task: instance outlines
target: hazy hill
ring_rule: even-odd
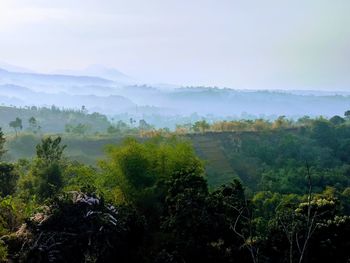
[[[95,64],[96,65],[91,65],[81,70],[59,70],[55,71],[55,73],[60,74],[76,76],[85,76],[100,77],[111,80],[115,81],[116,83],[123,84],[129,84],[136,83],[136,81],[132,78],[121,72],[120,71],[113,68],[109,68],[104,66]]]
[[[136,106],[133,102],[126,98],[118,95],[103,96],[91,95],[75,95],[63,92],[55,93],[38,92],[27,88],[15,85],[0,85],[0,100],[2,104],[20,106],[22,107],[27,106],[50,106],[54,105],[60,107],[74,109],[79,109],[84,106],[92,112],[97,111],[97,112],[113,114],[119,113],[128,110],[128,109]]]
[[[108,77],[118,80],[130,78],[119,71],[99,66],[94,66],[80,72],[66,72],[72,74],[89,74],[95,76],[83,76],[55,74],[22,73],[9,71],[0,69],[0,104],[4,105],[27,106],[48,106],[55,105],[59,107],[79,109],[84,105],[90,112],[100,112],[116,120],[120,119],[127,120],[131,118],[138,120],[144,119],[154,126],[174,128],[176,124],[182,124],[199,120],[205,118],[210,121],[226,119],[255,118],[275,119],[279,116],[284,115],[289,118],[298,118],[305,115],[330,117],[336,115],[342,115],[350,106],[350,96],[347,92],[289,91],[263,91],[223,89],[204,87],[184,87],[180,88],[148,85],[129,85],[104,78]]]
[[[0,68],[4,70],[14,72],[31,73],[35,73],[34,71],[26,68],[14,65],[9,64],[2,61],[0,61]]]
[[[0,126],[6,133],[9,131],[13,132],[13,129],[9,125],[9,123],[17,118],[21,118],[23,128],[20,132],[29,131],[29,119],[34,116],[40,129],[36,131],[38,134],[45,133],[61,133],[65,131],[65,127],[67,124],[75,126],[81,124],[86,125],[88,128],[87,133],[101,132],[105,132],[110,125],[110,123],[105,116],[97,113],[89,114],[82,111],[66,110],[61,110],[55,107],[49,108],[39,108],[35,107],[27,108],[17,108],[0,106]]]
[[[266,116],[273,115],[277,116],[284,115],[291,117],[301,116],[305,115],[316,116],[322,115],[327,116],[332,116],[336,114],[342,114],[350,106],[350,96],[346,95],[332,95],[328,93],[316,93],[296,94],[285,91],[257,91],[193,87],[163,90],[156,87],[146,86],[128,86],[121,89],[118,94],[128,97],[138,105],[146,105],[173,110],[174,114],[189,115],[196,113],[203,116],[208,115],[225,118],[232,116],[240,117],[243,113],[258,116]],[[161,110],[158,113],[162,114]]]
[[[114,82],[110,80],[105,79],[98,77],[82,76],[78,76],[46,74],[31,73],[11,72],[0,68],[0,84],[10,84],[28,87],[36,91],[41,91],[50,92],[69,91],[70,88],[77,86],[94,85],[109,86],[113,86]]]

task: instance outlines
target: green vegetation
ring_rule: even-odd
[[[87,114],[84,110],[61,109],[57,107],[53,106],[49,108],[44,107],[40,108],[34,106],[21,108],[0,106],[0,127],[2,127],[4,131],[9,132],[13,130],[16,134],[20,130],[32,133],[37,133],[41,132],[45,133],[50,132],[56,132],[54,133],[64,132],[66,127],[72,127],[80,131],[82,125],[84,128],[84,132],[92,134],[96,132],[104,132],[110,124],[106,116],[98,113]]]
[[[143,120],[137,128],[122,122],[110,123],[98,134],[83,132],[71,132],[82,125],[74,124],[58,134],[42,134],[36,117],[30,118],[31,129],[14,136],[10,134],[6,143],[4,134],[0,131],[0,151],[3,162],[0,163],[0,262],[142,262],[307,262],[349,262],[350,208],[350,122],[346,113],[344,118],[336,116],[329,119],[321,118],[312,119],[307,117],[294,121],[281,117],[272,122],[259,119],[210,123],[204,120],[171,132],[165,129],[155,130]],[[14,149],[22,153],[22,158],[14,155]]]

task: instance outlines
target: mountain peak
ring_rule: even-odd
[[[135,80],[118,70],[113,68],[107,67],[103,65],[97,64],[93,64],[83,69],[73,70],[57,70],[53,73],[70,75],[77,76],[85,76],[98,77],[110,80],[117,82],[126,84],[135,83]]]
[[[34,71],[23,67],[15,66],[17,65],[12,65],[2,61],[0,61],[0,69],[4,71],[12,72],[29,73],[34,73]]]
[[[107,67],[103,65],[97,64],[94,64],[90,65],[83,70],[86,73],[90,75],[102,76],[113,80],[116,78],[127,78],[129,79],[130,77],[118,70],[114,68]]]

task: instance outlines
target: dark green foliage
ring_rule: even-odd
[[[35,176],[38,177],[38,187],[37,192],[39,196],[43,199],[49,198],[54,196],[59,193],[63,186],[62,172],[61,169],[60,165],[57,163],[53,163],[46,167],[40,167],[40,169],[37,168],[36,173],[35,171]]]
[[[30,117],[28,121],[29,126],[29,130],[33,132],[34,134],[38,133],[38,132],[41,128],[41,126],[39,126],[38,122],[34,117]]]
[[[350,242],[349,238],[350,232],[350,216],[336,216],[336,217],[320,224],[316,233],[312,240],[308,253],[309,257],[309,262],[333,262],[338,263],[349,262],[350,258],[349,250],[350,248]]]
[[[283,193],[296,193],[300,194],[305,193],[305,166],[306,162],[310,164],[314,179],[314,190],[318,192],[322,191],[326,186],[333,186],[344,190],[350,183],[346,170],[349,163],[350,147],[349,139],[350,133],[350,127],[348,123],[336,125],[325,119],[322,118],[318,119],[308,119],[308,124],[302,128],[275,130],[251,133],[247,132],[231,135],[227,134],[223,135],[212,135],[211,140],[216,143],[222,145],[222,154],[225,157],[219,157],[222,164],[226,155],[230,165],[227,169],[231,169],[232,173],[240,177],[244,184],[254,191],[264,190]],[[208,174],[211,183],[213,175]],[[212,157],[214,163],[216,155]],[[219,166],[214,170],[219,171]]]
[[[195,154],[191,145],[183,139],[157,137],[150,140],[138,139],[128,139],[119,145],[107,146],[107,156],[96,167],[69,160],[63,155],[65,148],[60,138],[47,137],[36,147],[37,155],[34,160],[21,160],[15,164],[1,163],[0,168],[1,192],[7,196],[0,201],[0,261],[7,256],[14,262],[127,262],[224,263],[228,262],[279,263],[334,262],[345,263],[349,261],[350,209],[350,165],[349,152],[350,125],[336,117],[329,120],[304,118],[298,122],[299,127],[290,127],[290,121],[281,116],[273,123],[266,123],[262,120],[244,122],[244,127],[254,127],[254,131],[247,131],[240,133],[203,133],[189,136],[197,146],[201,143],[205,146],[196,148],[197,152],[204,155],[213,149],[211,160],[217,164],[216,175],[222,177],[224,169],[233,169],[239,180],[229,177],[220,179],[226,184],[216,187],[208,187],[204,164]],[[90,147],[84,147],[83,151],[90,155]],[[24,217],[28,222],[19,229]],[[85,138],[80,135],[81,148]],[[37,136],[31,134],[29,141]],[[226,157],[228,162],[219,162]],[[17,172],[20,177],[17,184]]]
[[[167,233],[166,248],[166,252],[162,250],[158,256],[158,260],[162,257],[170,262],[234,262],[234,258],[248,258],[249,256],[243,245],[244,241],[237,236],[233,229],[235,221],[239,215],[241,209],[245,207],[245,202],[244,191],[242,186],[237,180],[228,186],[224,186],[211,194],[209,194],[206,182],[203,177],[190,170],[184,170],[174,174],[168,183],[168,189],[165,201],[165,214],[162,224],[162,230]],[[242,231],[243,222],[239,222],[238,226],[235,226],[237,231]]]
[[[97,170],[96,168],[91,166],[85,165],[76,161],[73,161],[66,164],[63,172],[63,176],[65,188],[67,190],[75,190],[75,191],[83,189],[92,189],[88,191],[96,192],[96,184],[95,182],[97,178],[98,174]]]
[[[68,195],[62,196],[54,200],[48,212],[37,216],[37,221],[35,218],[27,223],[28,229],[33,236],[32,243],[26,245],[26,253],[22,255],[24,262],[70,262],[74,263],[85,262],[115,262],[117,258],[117,262],[138,262],[138,247],[143,241],[144,224],[142,218],[134,210],[127,207],[115,207],[108,204],[104,204],[103,200],[93,195],[74,192]]]
[[[54,138],[48,137],[44,139],[43,138],[41,143],[36,146],[37,155],[37,159],[36,159],[32,169],[32,173],[34,177],[34,183],[36,188],[37,193],[41,199],[51,198],[58,194],[63,187],[62,168],[61,160],[63,152],[66,147],[65,145],[61,146],[61,137]]]
[[[18,129],[22,130],[23,128],[22,121],[23,120],[17,117],[16,118],[14,121],[9,122],[9,126],[15,130],[16,136],[17,136]]]
[[[208,211],[211,216],[212,231],[211,235],[213,247],[215,252],[214,260],[218,259],[222,262],[235,262],[237,258],[244,260],[250,260],[249,250],[246,243],[247,241],[252,242],[253,238],[249,224],[250,224],[249,219],[251,215],[251,209],[249,204],[246,199],[243,186],[238,180],[232,180],[234,181],[226,185],[223,185],[209,195],[208,202]],[[252,243],[248,245],[253,245]]]
[[[88,125],[80,123],[79,123],[75,126],[70,124],[66,124],[65,127],[65,132],[79,135],[83,135],[87,133],[90,127]]]
[[[195,262],[196,259],[202,262],[208,257],[208,253],[202,253],[209,248],[211,229],[210,217],[206,208],[208,190],[204,178],[190,170],[175,173],[169,182],[165,203],[165,215],[162,225],[162,229],[170,235],[167,241],[169,243],[167,251],[176,251],[181,257],[182,261],[189,262]]]
[[[340,125],[344,123],[345,123],[345,119],[337,115],[334,116],[328,120],[333,124],[336,125]]]
[[[14,165],[5,163],[0,163],[0,197],[2,197],[13,194],[15,192],[17,183],[19,176],[15,170]]]
[[[336,210],[337,200],[333,198],[328,199],[320,196],[313,199],[310,203],[308,201],[299,203],[285,203],[276,209],[276,215],[271,217],[268,225],[268,229],[261,244],[261,252],[264,257],[263,262],[333,262],[347,262],[350,258],[348,254],[344,251],[350,248],[347,239],[344,235],[348,230],[350,226],[348,218],[336,215],[340,212]],[[304,254],[302,251],[304,244],[306,249]],[[339,245],[339,250],[334,247]],[[343,234],[338,231],[345,231]],[[342,244],[338,243],[341,239]],[[287,261],[283,261],[283,259],[288,259]],[[336,254],[335,250],[340,253]]]
[[[344,115],[348,120],[350,116],[350,110],[346,110],[348,111],[345,111]]]
[[[1,128],[0,129],[0,160],[6,151],[4,148],[4,147],[6,140],[4,137],[4,134]]]
[[[334,135],[334,130],[330,122],[324,119],[319,119],[321,120],[316,120],[313,124],[312,132],[311,137],[315,139],[319,142],[319,144],[323,146],[334,147],[336,142]]]
[[[209,129],[210,127],[209,123],[208,123],[204,120],[200,121],[198,121],[194,124],[192,128],[193,128],[194,131],[200,132],[204,132],[204,131]]]
[[[46,164],[51,164],[55,162],[57,162],[61,159],[63,152],[66,147],[66,145],[61,146],[60,144],[62,139],[59,137],[52,139],[52,137],[48,137],[44,139],[43,138],[41,144],[36,145],[37,158],[44,162]]]
[[[39,107],[27,107],[21,108],[0,106],[0,126],[7,132],[11,131],[14,127],[8,125],[18,118],[23,121],[21,122],[23,130],[27,130],[32,133],[45,132],[45,133],[50,132],[59,133],[65,131],[65,126],[67,125],[75,128],[79,126],[78,131],[82,130],[86,133],[93,134],[96,132],[102,132],[106,131],[107,127],[111,125],[106,116],[96,112],[89,114],[85,110],[63,109],[54,106],[49,108],[45,107],[37,108]],[[19,127],[15,122],[17,132]]]
[[[120,132],[120,130],[116,127],[111,125],[111,127],[110,125],[107,129],[107,133],[112,134],[116,134]]]

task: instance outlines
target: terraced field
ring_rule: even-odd
[[[243,181],[248,182],[253,179],[248,177],[255,173],[259,165],[256,160],[245,157],[241,154],[242,140],[240,139],[252,133],[215,132],[212,133],[192,134],[184,136],[191,141],[198,156],[205,162],[207,178],[209,185],[213,187],[226,183],[237,177],[241,178]],[[121,137],[104,137],[92,136],[88,137],[74,136],[63,136],[63,143],[67,145],[66,154],[67,157],[90,165],[95,165],[97,160],[104,158],[104,147],[109,144],[119,144],[124,139]],[[35,145],[41,141],[38,136],[21,134],[18,138],[9,138],[6,146],[8,150],[7,156],[7,160],[16,160],[22,158],[32,158],[35,153]]]
[[[194,146],[195,150],[199,157],[205,161],[206,165],[206,170],[208,178],[209,185],[213,186],[220,185],[228,181],[237,176],[237,175],[230,163],[226,154],[224,150],[224,145],[225,141],[222,135],[218,134],[198,134],[189,136]]]

